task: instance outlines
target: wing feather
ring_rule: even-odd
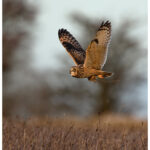
[[[58,34],[60,41],[70,55],[73,59],[75,63],[75,64],[79,65],[80,64],[84,64],[85,57],[86,53],[85,52],[80,45],[76,39],[65,29],[60,29],[58,32]]]
[[[102,23],[96,34],[96,36],[91,42],[86,51],[86,56],[84,66],[86,67],[90,67],[96,69],[102,69],[102,68],[105,63],[107,58],[108,46],[110,41],[111,35],[111,24],[108,20],[106,23],[102,22]]]

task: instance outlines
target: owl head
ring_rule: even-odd
[[[71,66],[70,72],[71,76],[75,77],[78,76],[78,70],[77,66],[73,66],[72,68]]]

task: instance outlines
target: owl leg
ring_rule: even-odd
[[[95,82],[96,80],[96,76],[91,76],[87,78],[89,79],[87,80]]]

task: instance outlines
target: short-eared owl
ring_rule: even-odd
[[[106,61],[108,49],[109,41],[110,43],[111,33],[111,24],[108,20],[104,23],[103,21],[99,28],[94,39],[91,42],[88,47],[86,51],[84,51],[76,39],[65,29],[61,29],[58,31],[58,35],[60,40],[62,44],[66,49],[67,51],[72,57],[76,65],[76,66],[71,67],[70,72],[70,73],[72,77],[81,78],[87,78],[91,81],[95,81],[97,77],[99,78],[103,78],[112,76],[112,73],[108,72],[102,71],[102,69]]]

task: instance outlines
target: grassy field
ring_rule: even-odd
[[[132,118],[128,117],[124,117],[113,115],[104,115],[106,116],[97,117],[81,120],[74,118],[40,118],[32,118],[25,120],[17,119],[3,118],[3,150],[147,150],[147,121],[136,120]]]

